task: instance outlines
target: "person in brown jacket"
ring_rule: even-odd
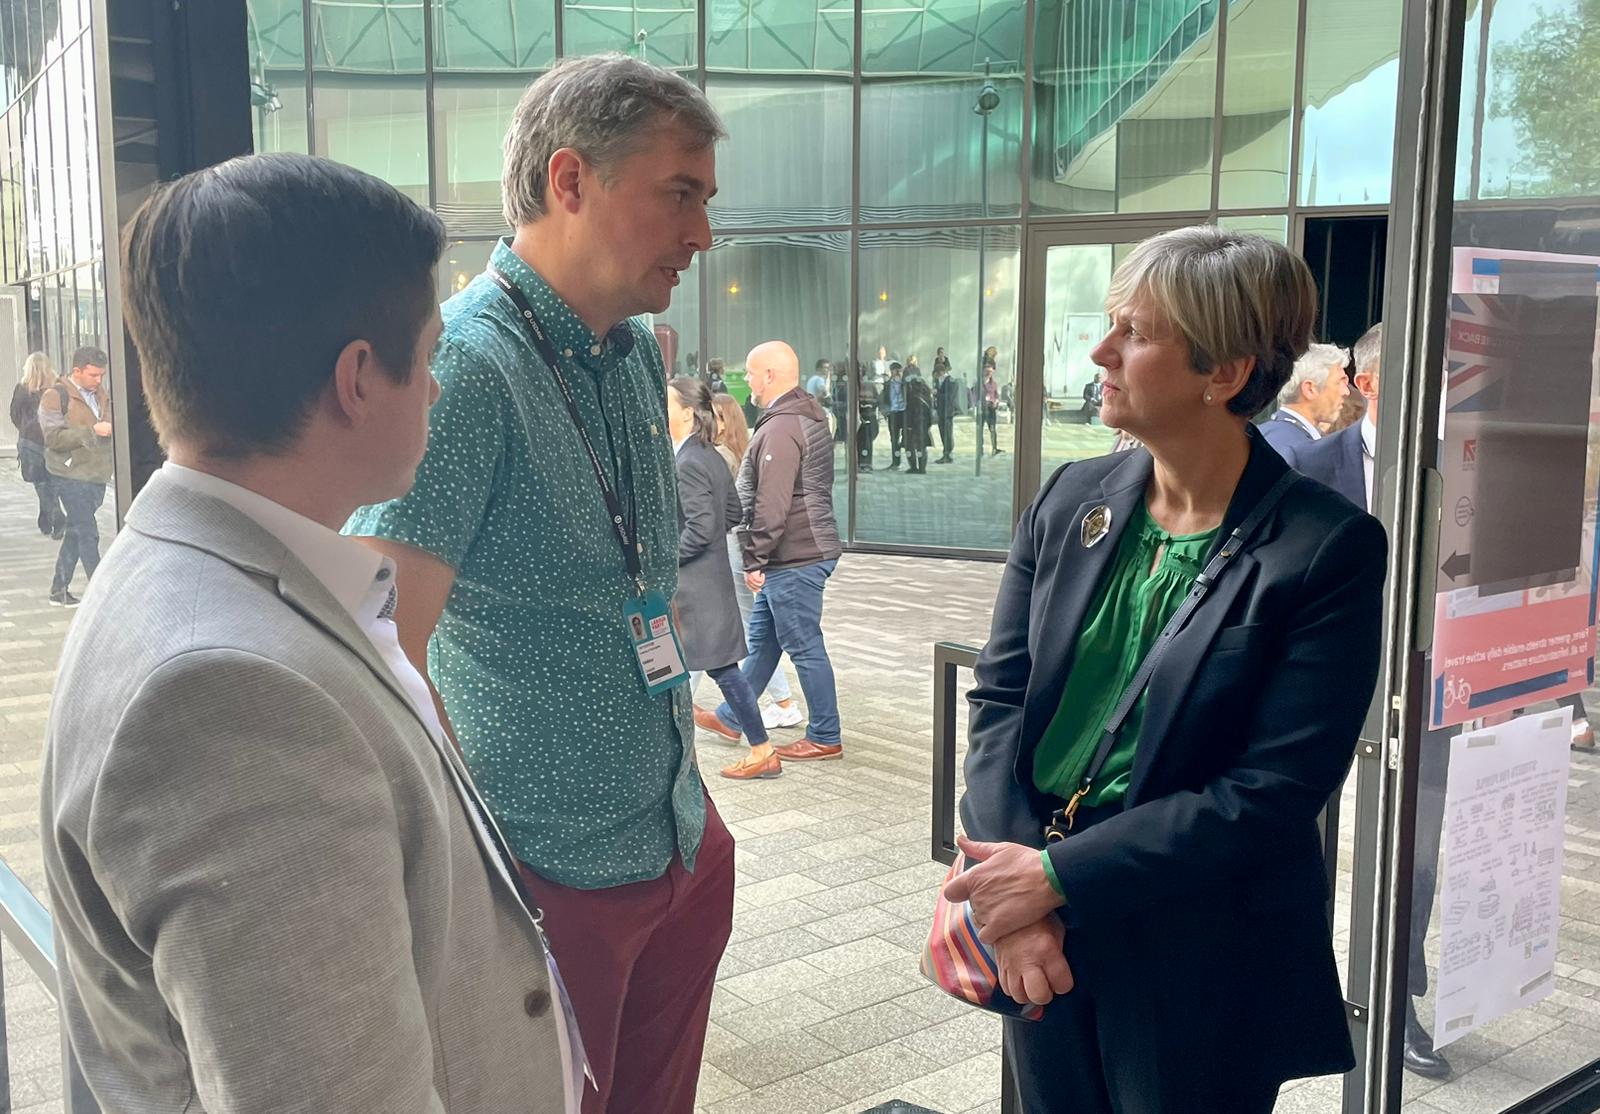
[[[754,399],[765,408],[743,460],[737,483],[743,518],[738,530],[747,586],[756,594],[746,634],[749,651],[742,670],[753,691],[762,691],[785,652],[795,664],[810,716],[805,736],[797,742],[772,748],[780,759],[798,761],[841,758],[842,747],[835,680],[821,629],[822,595],[842,551],[832,503],[833,442],[824,408],[799,386],[799,359],[789,345],[772,340],[755,348],[746,359],[746,377]],[[734,721],[733,710],[725,705],[716,711],[724,723]]]
[[[70,375],[42,394],[37,415],[45,446],[45,464],[66,514],[66,526],[52,581],[49,602],[52,606],[76,607],[79,601],[68,588],[80,560],[87,579],[92,578],[100,560],[97,516],[113,471],[110,391],[104,381],[109,360],[104,350],[88,346],[78,348],[73,355]]]

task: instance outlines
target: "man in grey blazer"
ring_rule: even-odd
[[[439,393],[427,363],[440,329],[431,275],[444,241],[440,221],[386,184],[352,169],[298,155],[238,159],[161,187],[130,223],[124,246],[128,320],[142,357],[151,412],[170,459],[136,500],[66,639],[48,728],[40,824],[61,967],[61,1013],[86,1079],[106,1112],[489,1114],[575,1111],[582,1091],[583,1049],[537,923],[496,830],[394,635],[394,567],[337,529],[357,506],[404,494],[427,444],[427,411]]]

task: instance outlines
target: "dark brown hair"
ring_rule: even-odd
[[[444,245],[444,228],[436,216],[375,176],[326,160],[288,153],[241,157],[160,186],[134,215],[123,236],[127,321],[143,363],[142,377],[153,421],[164,442],[181,439],[216,457],[240,457],[283,450],[299,436],[344,347],[361,338],[371,343],[381,367],[396,383],[409,381],[417,340],[434,304],[433,270]]]
[[[708,445],[715,444],[716,419],[712,407],[712,394],[706,383],[695,377],[678,377],[670,380],[669,386],[673,389],[679,403],[693,413],[694,423],[692,434]]]

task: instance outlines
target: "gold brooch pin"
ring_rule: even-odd
[[[1105,538],[1109,531],[1112,521],[1112,513],[1109,506],[1102,505],[1094,508],[1086,515],[1081,525],[1081,543],[1086,548],[1092,548]]]
[[[650,431],[652,436],[658,436],[659,434],[658,426],[656,424],[652,423],[650,427]]]

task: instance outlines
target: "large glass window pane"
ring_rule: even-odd
[[[463,290],[469,282],[484,270],[495,244],[494,240],[470,241],[455,240],[448,244],[436,272],[438,297],[441,303]]]
[[[251,108],[255,152],[308,152],[305,87],[304,14],[302,0],[249,0],[247,34],[251,65]]]
[[[72,262],[81,263],[93,259],[97,250],[94,228],[102,220],[96,204],[98,172],[100,161],[95,125],[97,108],[94,93],[92,61],[92,43],[89,36],[80,36],[63,62],[69,93],[67,127],[72,139],[73,149],[68,159],[73,231]]]
[[[1089,357],[1110,326],[1104,303],[1115,268],[1134,243],[1054,245],[1046,250],[1044,305],[1043,352],[1035,354],[1042,369],[1044,408],[1041,439],[1041,482],[1066,462],[1105,454],[1112,450],[1115,433],[1100,424],[1097,381],[1100,370]]]
[[[1204,210],[1210,206],[1215,99],[1218,0],[1150,0],[1146,2],[1038,0],[1035,39],[1035,103],[1031,205],[1035,211],[1065,213]]]
[[[760,412],[750,403],[743,362],[751,349],[767,340],[784,340],[796,350],[805,381],[819,359],[844,360],[849,347],[849,235],[839,234],[746,236],[717,240],[697,265],[706,268],[706,332],[700,347],[700,366],[703,370],[713,359],[722,361],[728,391],[744,405],[748,421],[753,425]],[[847,521],[845,448],[836,431],[834,507],[842,532]]]
[[[629,53],[661,66],[689,69],[697,64],[697,6],[693,0],[563,0],[563,53],[569,56],[614,51]]]
[[[660,348],[668,377],[697,374],[704,370],[704,360],[701,356],[700,315],[700,277],[703,256],[697,256],[690,268],[682,273],[679,287],[674,291],[670,307],[662,313],[647,316]]]
[[[451,230],[466,234],[497,234],[505,229],[501,203],[501,175],[503,167],[503,144],[514,110],[533,75],[484,76],[440,75],[436,78],[434,100],[437,203]]]
[[[1229,3],[1225,61],[1220,206],[1280,206],[1288,203],[1298,5],[1277,0],[1233,0]]]
[[[1232,230],[1257,234],[1282,244],[1287,244],[1287,216],[1282,214],[1248,215],[1222,215],[1217,222],[1219,226]]]
[[[436,71],[523,71],[547,67],[556,58],[554,0],[434,0],[434,60]]]
[[[20,61],[21,45],[18,39],[21,15],[15,4],[0,4],[0,112],[12,103],[20,87]]]
[[[314,28],[315,151],[383,178],[419,202],[428,202],[422,12],[420,1],[404,5],[377,0],[313,0]]]
[[[425,98],[420,75],[414,78],[318,73],[315,84],[317,153],[348,164],[386,180],[422,204],[428,202],[428,173],[426,153]]]
[[[863,233],[860,255],[860,377],[858,421],[857,540],[953,547],[1000,549],[1008,544],[1012,526],[1013,473],[1010,455],[1015,443],[1019,237],[1013,228],[966,228],[943,230]],[[937,407],[927,428],[897,409],[897,395],[906,399],[905,378],[913,359],[932,394],[941,349],[949,362],[955,407],[942,424]],[[907,436],[931,442],[925,472],[908,474]],[[993,389],[986,389],[984,364],[994,361]],[[894,364],[902,364],[897,388]]]
[[[731,134],[718,153],[719,196],[712,202],[712,219],[718,227],[762,227],[848,223],[850,215],[852,87],[848,77],[796,76],[709,77],[707,91]]]
[[[1383,204],[1388,202],[1393,154],[1401,0],[1307,0],[1301,153],[1299,171],[1299,202],[1303,205]]]
[[[1462,75],[1456,196],[1476,198],[1587,196],[1600,191],[1600,162],[1593,150],[1596,123],[1590,95],[1573,93],[1595,77],[1592,7],[1570,0],[1536,6],[1509,1],[1477,6],[1467,27]],[[1487,28],[1483,24],[1485,10],[1491,14]]]
[[[20,112],[12,111],[0,118],[0,283],[13,283],[21,277],[22,228],[21,223],[21,156],[19,136]]]
[[[853,71],[854,9],[849,0],[710,0],[705,61],[711,71],[764,73],[793,72],[828,72],[847,76]]]
[[[863,221],[944,220],[1013,215],[1019,212],[1022,94],[1023,6],[998,0],[864,0],[863,18],[861,136],[861,214]]]
[[[53,65],[44,70],[36,87],[39,95],[35,105],[38,114],[40,163],[41,269],[48,272],[63,264],[64,229],[70,232],[70,212],[66,209],[62,193],[65,181],[60,169],[65,156],[60,65]]]

